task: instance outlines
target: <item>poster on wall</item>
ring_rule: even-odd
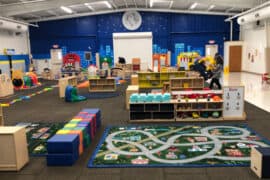
[[[224,118],[242,118],[244,115],[244,86],[227,86],[223,87],[223,100],[224,98],[223,107],[223,113]]]

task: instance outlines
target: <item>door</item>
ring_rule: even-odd
[[[206,56],[210,56],[214,58],[216,53],[218,52],[218,45],[214,44],[212,45],[206,45],[205,48],[205,54]]]
[[[242,46],[230,46],[229,49],[229,71],[232,72],[241,72],[242,56]]]

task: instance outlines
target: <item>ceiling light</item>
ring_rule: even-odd
[[[106,7],[111,9],[112,7],[112,5],[107,1],[95,1],[97,2],[85,3],[83,4],[88,7],[90,9],[94,11],[96,9],[92,7],[95,7],[95,5],[99,5],[102,4],[108,6]]]
[[[61,6],[60,8],[67,13],[71,14],[73,12],[72,9],[69,8],[64,6]]]
[[[154,0],[150,0],[150,7],[152,7],[154,2]]]
[[[112,5],[107,1],[103,1],[103,2],[107,7],[111,9],[112,7]]]
[[[199,4],[196,2],[192,4],[189,9],[192,9],[190,10],[197,8],[195,7]]]
[[[215,5],[210,5],[208,9],[209,10],[213,10],[211,9],[215,8]]]
[[[169,8],[173,8],[172,7],[174,1],[171,1],[169,7]]]
[[[94,11],[96,10],[88,3],[83,4],[91,10]]]

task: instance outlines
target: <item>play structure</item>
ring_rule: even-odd
[[[186,125],[178,126],[165,126],[149,125],[147,126],[111,127],[106,130],[96,151],[89,162],[88,167],[152,167],[171,167],[175,166],[182,167],[202,167],[233,166],[249,166],[250,162],[250,152],[252,147],[270,147],[270,142],[262,138],[244,125],[232,126],[225,126],[221,125],[211,126]]]
[[[190,65],[192,65],[194,63],[195,59],[196,59],[200,57],[200,54],[196,52],[184,52],[180,53],[177,57],[177,66],[183,68],[183,70],[189,70]]]
[[[80,71],[80,56],[74,53],[70,53],[66,54],[63,58],[62,75],[62,76],[66,74],[70,76],[74,75],[78,75]]]
[[[77,88],[73,86],[67,86],[65,90],[65,101],[68,102],[77,102],[86,100],[87,99],[83,96],[78,95],[77,90]]]
[[[21,89],[28,89],[34,87],[40,86],[41,84],[38,80],[38,79],[36,74],[32,72],[28,72],[24,74],[22,71],[18,70],[14,70],[12,73],[12,83],[14,87],[14,89],[18,90]]]

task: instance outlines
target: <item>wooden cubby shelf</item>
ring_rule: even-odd
[[[170,81],[170,91],[176,91],[188,89],[203,89],[204,87],[204,79],[201,77],[181,77],[177,78],[171,78]]]
[[[116,91],[116,86],[115,79],[111,78],[106,78],[108,79],[89,79],[89,91],[92,92],[112,92]]]
[[[174,121],[174,105],[170,103],[130,103],[130,122],[136,122],[140,121],[143,122],[147,122],[154,121],[152,122],[165,121],[163,122],[170,121]]]
[[[170,78],[184,77],[186,76],[186,72],[184,71],[176,71],[172,72],[138,72],[138,76],[139,88],[145,89],[162,88],[164,82],[169,82],[170,80]]]

